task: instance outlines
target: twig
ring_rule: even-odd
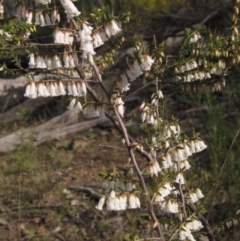
[[[182,187],[180,182],[179,185],[179,190],[182,203],[183,207],[184,218],[187,219],[187,214],[186,210],[185,201],[184,195],[182,191]],[[180,168],[180,164],[181,163],[177,162],[178,169],[180,172],[181,166]]]
[[[206,231],[209,241],[215,241],[215,239],[213,231],[210,226],[207,219],[202,215],[200,216],[199,217],[199,218],[203,225]],[[189,208],[191,210],[194,212],[198,211],[197,210],[196,208],[193,204],[189,203],[186,203],[186,204]]]
[[[214,192],[214,194],[212,202],[208,212],[208,219],[209,221],[210,212],[212,208],[216,198],[216,194],[218,187],[220,183],[221,175],[222,177],[223,170],[227,162],[229,155],[236,140],[240,132],[240,129],[238,129],[236,134],[234,138],[228,151],[223,164],[220,171],[216,184]]]
[[[141,186],[147,198],[147,202],[148,208],[150,215],[152,218],[154,223],[156,223],[156,229],[162,241],[164,241],[165,240],[159,223],[157,219],[154,211],[153,204],[151,201],[145,181],[140,170],[136,161],[135,157],[131,143],[130,144],[131,139],[128,135],[127,131],[121,118],[119,115],[117,110],[115,106],[114,107],[114,112],[117,118],[117,124],[114,118],[110,115],[106,113],[106,116],[110,119],[120,132],[124,138],[127,147],[133,164],[137,173],[137,175],[140,181]],[[101,76],[95,64],[94,59],[92,65],[92,66],[97,79],[100,85],[107,97],[109,101],[109,103],[111,103],[111,99],[109,94],[103,82],[102,81]],[[92,94],[93,94],[94,99],[98,102],[99,101],[97,96],[88,85],[87,87],[88,91]],[[145,152],[140,152],[142,151],[138,150],[141,154],[152,161],[152,157],[151,159]],[[78,68],[76,68],[82,78],[83,73],[82,75],[82,71]],[[77,28],[77,26],[74,20],[73,21],[75,28]]]
[[[149,195],[147,187],[144,179],[136,161],[132,146],[131,145],[127,132],[127,131],[117,110],[115,106],[114,107],[115,114],[123,131],[123,135],[128,149],[131,160],[134,166],[137,173],[137,175],[140,181],[141,186],[147,199],[147,202],[148,210],[155,224],[156,222],[157,224],[156,228],[158,233],[161,238],[162,241],[164,241],[165,240],[159,223],[157,219],[154,211],[153,204]]]
[[[165,240],[159,223],[154,211],[153,204],[150,197],[145,181],[139,168],[134,154],[133,147],[131,144],[126,128],[117,110],[115,104],[114,106],[114,112],[121,130],[123,136],[125,140],[126,147],[128,148],[129,155],[136,171],[140,182],[140,184],[146,196],[147,200],[147,204],[149,213],[152,218],[153,222],[157,224],[156,229],[162,241],[164,241]],[[107,90],[102,81],[100,74],[99,74],[96,66],[94,60],[93,61],[92,66],[98,80],[110,103],[111,103],[110,95],[109,94]],[[112,122],[115,123],[115,122],[116,121]]]
[[[80,191],[84,192],[88,194],[94,198],[96,199],[100,199],[102,196],[102,195],[95,191],[91,188],[80,186],[69,186],[69,188],[68,189],[76,191]]]
[[[153,237],[151,238],[147,238],[135,240],[136,241],[141,241],[154,240],[160,240],[162,239],[157,237]]]
[[[126,150],[124,148],[120,148],[115,146],[107,145],[99,144],[99,146],[109,148],[117,149],[123,151],[121,150]]]

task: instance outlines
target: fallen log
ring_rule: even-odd
[[[89,129],[99,124],[102,124],[109,121],[106,117],[97,118],[92,120],[79,122],[79,114],[78,110],[74,109],[75,110],[69,110],[61,115],[54,118],[45,123],[38,126],[34,128],[25,128],[17,131],[4,137],[0,138],[0,152],[4,153],[13,150],[22,143],[27,142],[32,140],[35,146],[43,143],[48,140],[59,139],[72,134]]]
[[[33,99],[28,99],[18,105],[14,107],[8,111],[4,112],[0,114],[1,125],[11,124],[12,122],[21,121],[26,115],[26,113],[30,113],[37,109],[38,108],[49,103],[49,102],[53,100],[53,98],[51,97],[45,98],[47,97],[41,97],[43,98]],[[24,115],[21,114],[22,110],[24,110]]]
[[[0,79],[0,111],[3,112],[8,106],[12,106],[19,103],[25,99],[24,94],[24,87],[26,83],[26,78],[23,76],[22,76],[15,79]]]

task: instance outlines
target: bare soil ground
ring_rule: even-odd
[[[104,166],[107,170],[111,170],[116,163],[127,162],[127,152],[112,148],[99,146],[98,144],[116,146],[121,147],[121,138],[112,130],[106,130],[92,129],[87,132],[76,135],[67,139],[48,143],[37,148],[32,147],[31,143],[23,144],[16,151],[0,156],[0,240],[55,240],[65,240],[69,241],[78,240],[114,240],[120,235],[128,230],[131,222],[133,227],[135,222],[134,217],[126,217],[125,213],[98,212],[94,207],[98,202],[84,192],[71,191],[67,188],[72,185],[89,187],[101,193],[100,187],[103,180],[98,174],[104,170]]]

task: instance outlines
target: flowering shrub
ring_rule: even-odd
[[[118,43],[122,44],[123,26],[127,25],[128,14],[118,18],[105,14],[101,9],[92,14],[89,21],[83,18],[74,1],[68,0],[53,1],[35,0],[34,6],[29,6],[23,2],[18,5],[17,15],[20,27],[16,30],[7,31],[3,28],[0,36],[7,36],[3,42],[3,47],[7,48],[16,40],[14,34],[20,34],[23,38],[18,40],[17,48],[24,48],[28,55],[29,63],[26,76],[27,82],[25,93],[26,97],[31,98],[69,95],[71,99],[68,108],[82,112],[85,118],[95,118],[101,116],[107,116],[122,136],[129,155],[129,160],[126,173],[120,175],[120,171],[113,174],[107,173],[103,176],[105,191],[95,208],[100,211],[104,209],[111,211],[118,211],[146,207],[151,217],[151,228],[157,231],[153,236],[159,236],[160,240],[196,240],[201,232],[195,232],[204,229],[209,240],[215,240],[213,231],[204,217],[205,211],[200,203],[204,195],[198,186],[188,183],[188,173],[191,166],[190,156],[205,150],[207,146],[198,135],[188,137],[182,133],[177,119],[165,119],[163,104],[165,99],[161,88],[166,84],[183,84],[187,86],[199,85],[204,86],[211,85],[215,90],[225,85],[224,77],[228,72],[229,68],[240,61],[239,52],[237,23],[238,11],[238,1],[235,0],[232,17],[232,31],[226,36],[214,35],[207,29],[194,30],[187,33],[177,56],[165,58],[163,44],[156,45],[154,49],[147,49],[143,44],[136,41],[134,48],[128,55],[125,67],[121,71],[113,88],[108,89],[102,76],[105,67],[109,66],[114,59],[111,50],[108,58],[104,58],[99,52],[101,46],[111,38],[116,38]],[[155,89],[149,100],[143,100],[140,107],[139,124],[147,130],[137,141],[129,136],[125,123],[125,113],[124,98],[132,89],[133,82],[140,81],[141,77],[154,85]],[[47,27],[53,30],[51,35],[52,43],[38,43],[32,37],[38,29]],[[106,96],[107,101],[103,103],[91,87],[92,79],[100,86]],[[40,80],[35,80],[34,75],[39,69],[45,76]],[[100,59],[109,60],[102,63]],[[8,71],[4,65],[3,70]],[[230,223],[236,225],[237,221]]]

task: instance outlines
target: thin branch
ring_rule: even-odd
[[[199,218],[202,223],[207,234],[207,236],[209,240],[210,241],[215,241],[215,239],[213,231],[210,226],[208,220],[202,215],[200,216],[199,217]],[[195,204],[187,203],[186,204],[189,208],[191,210],[194,212],[197,212],[197,210],[195,206],[193,205]]]
[[[154,240],[161,240],[161,238],[153,237],[151,238],[147,238],[135,240],[136,241],[141,241]]]
[[[187,219],[187,214],[186,210],[185,201],[184,195],[182,189],[181,183],[179,183],[179,190],[182,203],[183,207],[184,218]],[[181,163],[177,162],[178,169],[180,172],[181,167],[180,169],[180,164]]]
[[[95,191],[91,188],[80,186],[69,186],[68,189],[71,190],[84,192],[88,194],[94,198],[96,199],[100,199],[102,196],[102,195]]]
[[[109,148],[120,150],[122,151],[126,149],[123,148],[120,148],[115,146],[107,145],[99,144],[99,146]]]
[[[117,110],[115,106],[114,107],[115,114],[121,127],[123,131],[123,135],[128,149],[131,160],[134,166],[137,173],[137,175],[140,181],[141,186],[147,199],[147,202],[148,210],[153,221],[153,222],[157,224],[156,228],[158,233],[161,238],[162,241],[166,240],[165,239],[163,235],[162,230],[154,211],[153,204],[150,197],[145,181],[142,175],[141,171],[138,166],[137,162],[135,158],[134,152],[132,147],[128,136],[127,131]]]
[[[221,177],[223,172],[223,170],[225,167],[229,156],[233,146],[240,132],[240,129],[238,129],[234,138],[228,151],[223,164],[220,171],[216,184],[215,188],[212,202],[208,212],[208,219],[209,221],[210,212],[212,208],[216,198],[216,193],[219,186]]]
[[[117,121],[120,127],[120,129],[125,140],[126,147],[128,148],[129,155],[136,171],[141,186],[147,199],[147,204],[149,213],[152,218],[153,222],[157,224],[156,229],[162,241],[164,241],[165,240],[159,223],[154,211],[153,204],[150,197],[145,181],[139,168],[134,154],[133,147],[131,144],[130,139],[128,135],[127,130],[116,108],[116,106],[114,106],[114,112],[117,119]],[[102,81],[101,76],[98,72],[98,70],[95,64],[94,59],[92,64],[94,72],[96,75],[97,79],[99,82],[109,101],[110,104],[111,102],[110,96],[103,82]],[[115,124],[115,119],[113,123]]]

